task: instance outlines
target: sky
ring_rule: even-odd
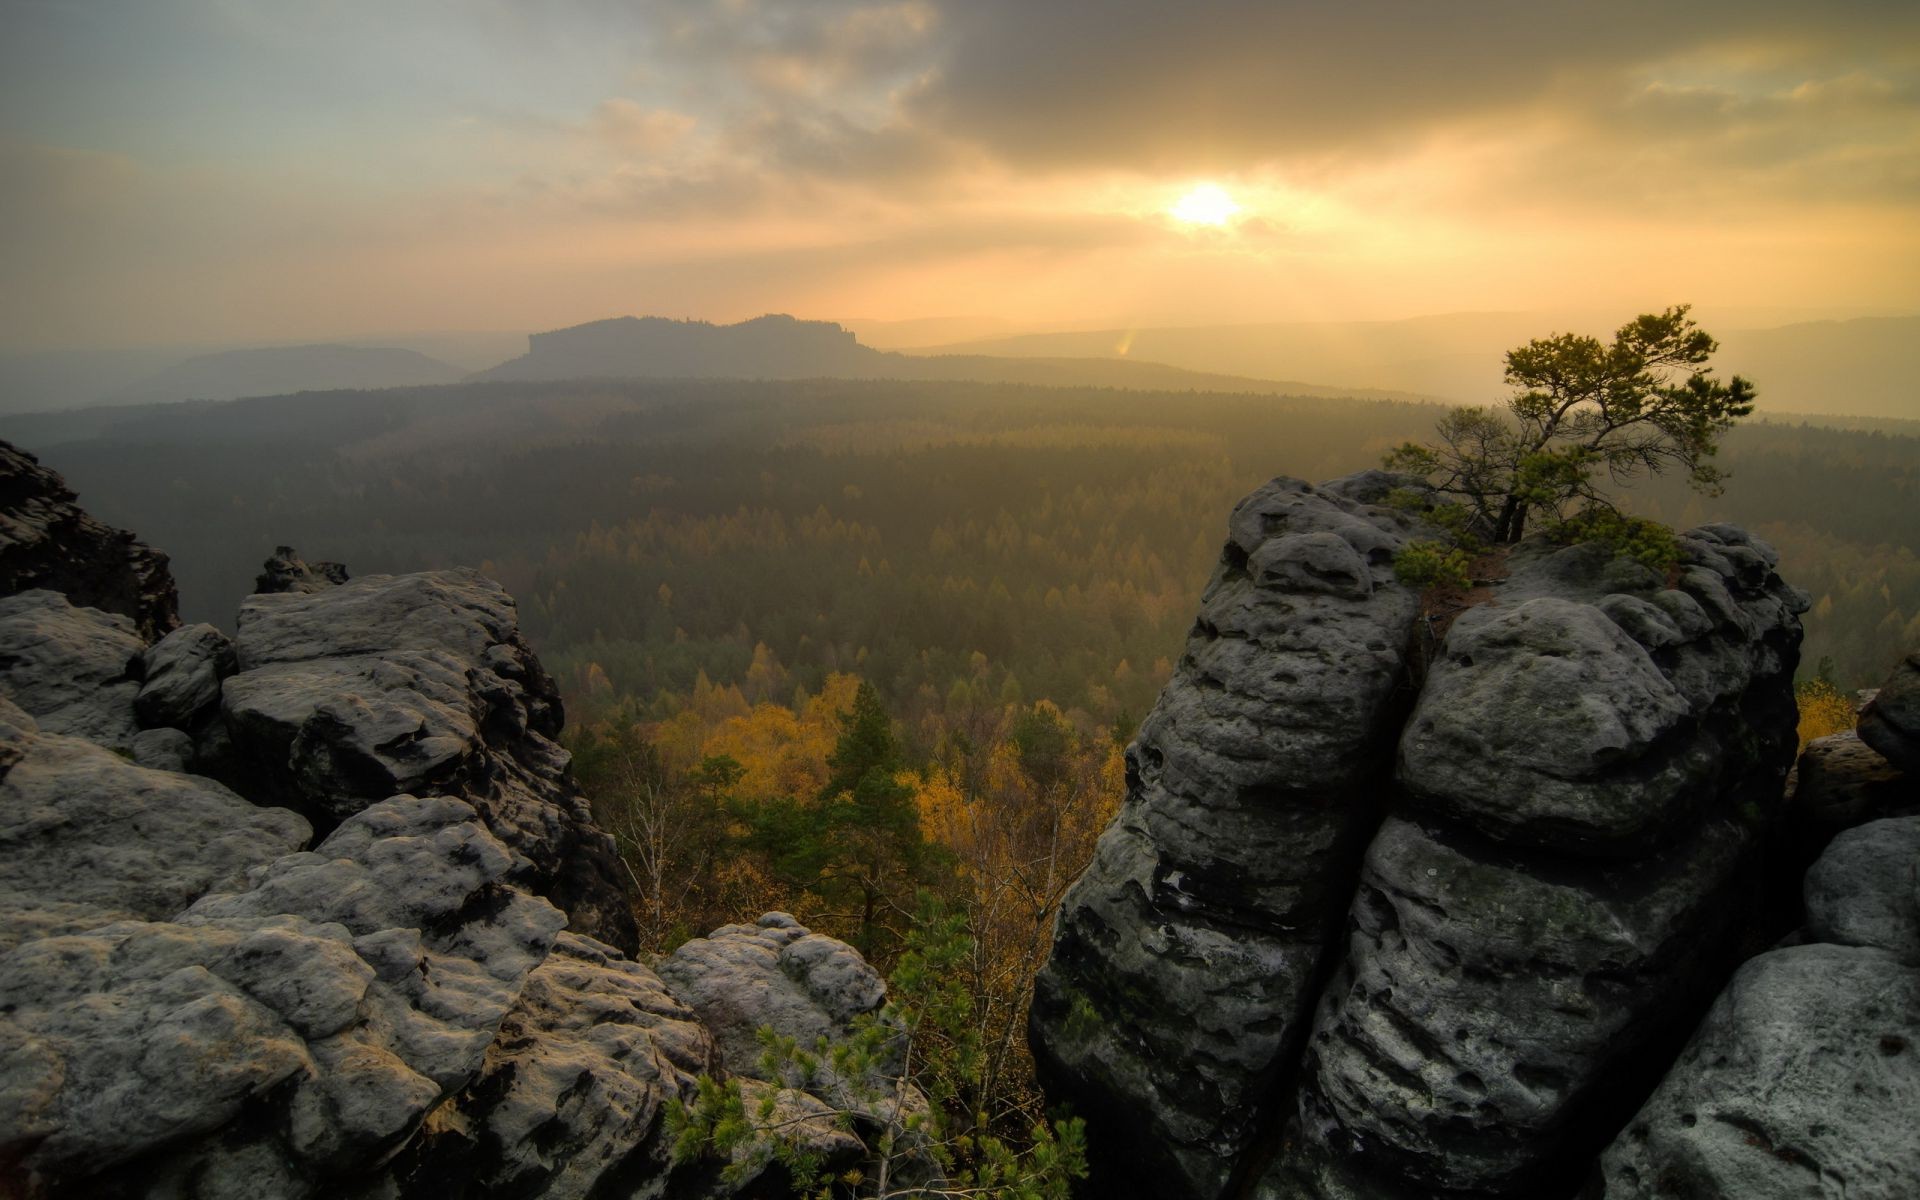
[[[734,320],[767,312],[887,321],[977,315],[1035,328],[1390,318],[1445,312],[1650,308],[1675,302],[1789,318],[1920,312],[1920,3],[1486,1],[1455,4],[1096,0],[305,0],[0,0],[0,349],[315,339],[386,331],[541,330],[624,313]]]

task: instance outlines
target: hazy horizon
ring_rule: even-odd
[[[0,243],[9,266],[0,348],[13,354],[80,348],[285,344],[487,331],[537,332],[626,313],[735,321],[772,311],[863,325],[993,319],[1024,330],[1401,319],[1456,312],[1636,312],[1674,303],[1793,319],[1920,313],[1920,10],[1894,4],[1622,6],[1564,11],[1510,3],[1461,13],[1407,4],[1350,7],[1059,3],[1042,9],[991,0],[837,0],[798,8],[754,0],[621,6],[586,0],[540,6],[235,5],[224,0],[156,0],[147,4],[15,4],[3,18]]]

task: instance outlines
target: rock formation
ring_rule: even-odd
[[[1920,649],[1902,661],[1861,714],[1859,725],[1859,737],[1902,771],[1920,774]]]
[[[1796,717],[1791,687],[1806,597],[1779,579],[1772,549],[1731,526],[1708,526],[1680,535],[1681,563],[1666,576],[1597,547],[1525,542],[1457,608],[1434,613],[1393,576],[1394,550],[1425,533],[1416,515],[1378,503],[1396,481],[1372,472],[1321,486],[1277,479],[1242,502],[1177,671],[1128,752],[1129,797],[1064,907],[1033,1009],[1031,1040],[1049,1094],[1089,1118],[1099,1195],[1312,1197],[1567,1196],[1598,1183],[1598,1155],[1643,1104],[1738,962],[1778,936],[1763,889],[1779,867]],[[1614,1172],[1612,1196],[1655,1195]]]
[[[681,949],[671,983],[622,951],[635,940],[612,849],[567,772],[557,691],[518,631],[512,599],[466,570],[363,579],[247,598],[232,641],[213,628],[101,610],[95,581],[118,578],[132,596],[133,564],[165,560],[74,510],[57,518],[87,536],[52,569],[14,576],[37,584],[81,580],[79,597],[47,586],[0,598],[0,1196],[165,1196],[218,1198],[618,1196],[712,1198],[782,1191],[763,1163],[723,1178],[712,1165],[674,1165],[665,1113],[739,1058],[736,1013],[834,1037],[885,999],[879,980],[852,949],[775,914]],[[754,1096],[771,1096],[825,1161],[856,1165],[864,1147],[830,1116],[833,1095],[748,1078]],[[0,561],[16,564],[49,520],[26,525],[10,511]],[[25,494],[72,499],[50,475]],[[742,938],[780,943],[767,955],[741,954]],[[147,575],[144,595],[171,595],[170,582]]]
[[[39,588],[67,595],[74,605],[129,617],[143,638],[154,639],[178,624],[177,593],[165,556],[137,541],[132,534],[103,525],[78,507],[75,495],[58,475],[40,466],[36,457],[0,441],[0,597]]]
[[[345,565],[339,562],[323,561],[310,564],[301,559],[291,547],[281,545],[265,563],[255,582],[255,594],[292,593],[311,593],[349,582],[349,576]]]

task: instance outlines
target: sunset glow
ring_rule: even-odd
[[[1225,225],[1242,210],[1219,185],[1205,183],[1196,186],[1180,198],[1168,212],[1177,220],[1191,224],[1219,227]]]
[[[12,278],[0,305],[0,348],[324,338],[380,331],[479,329],[524,333],[627,312],[738,319],[769,311],[896,322],[984,314],[1024,325],[1115,327],[1166,322],[1391,319],[1458,311],[1633,310],[1676,299],[1793,319],[1898,313],[1920,308],[1920,6],[1839,4],[1804,10],[1519,8],[1481,22],[1433,5],[1385,25],[1361,15],[1233,3],[1205,21],[1139,5],[1123,21],[1085,0],[1033,9],[1001,0],[822,0],[822,4],[726,3],[482,5],[454,19],[436,6],[127,1],[13,6],[0,47],[0,170],[8,180],[0,245]]]

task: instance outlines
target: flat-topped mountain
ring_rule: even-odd
[[[317,344],[233,350],[196,356],[165,369],[114,394],[112,401],[127,404],[167,402],[195,399],[222,400],[320,390],[384,388],[458,382],[464,373],[456,367],[407,348]]]
[[[865,377],[876,373],[882,353],[859,345],[854,334],[833,322],[806,321],[783,315],[768,315],[729,325],[651,317],[619,317],[529,336],[529,353],[474,376],[483,380],[540,380],[593,377],[689,377],[801,378],[835,376]]]
[[[898,379],[1078,386],[1183,389],[1243,393],[1361,396],[1382,399],[1424,399],[1412,394],[1208,373],[1154,362],[1099,357],[999,357],[983,354],[902,354],[861,345],[855,334],[838,323],[771,314],[729,325],[654,317],[619,317],[529,336],[529,353],[470,377],[478,381],[550,381],[587,378]]]

